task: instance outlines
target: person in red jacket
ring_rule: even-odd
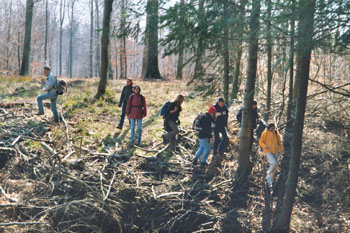
[[[141,90],[140,86],[135,86],[133,92],[134,90],[134,94],[130,95],[127,103],[126,110],[126,114],[129,120],[130,120],[131,138],[131,143],[133,146],[135,139],[135,126],[137,120],[137,144],[138,146],[141,142],[142,124],[142,118],[144,118],[147,114],[147,110],[145,97],[144,96],[140,94]]]

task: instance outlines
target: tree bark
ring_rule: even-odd
[[[224,98],[226,103],[229,103],[229,72],[230,68],[229,39],[229,25],[227,21],[229,18],[228,5],[226,0],[225,0],[223,4],[223,17],[224,23],[223,42],[223,50],[224,66],[223,85],[224,94]]]
[[[121,35],[120,42],[120,79],[126,79],[127,77],[127,61],[126,42],[126,0],[121,0],[121,10],[120,15],[121,19],[120,28]]]
[[[240,133],[239,157],[238,161],[239,165],[237,172],[238,177],[242,178],[243,182],[248,180],[247,178],[249,175],[251,169],[250,154],[251,153],[250,140],[252,132],[252,106],[254,98],[255,86],[257,67],[258,44],[259,26],[260,4],[260,0],[253,0],[252,4],[252,8],[249,25],[250,29],[249,46],[248,56],[247,79],[245,84],[244,99],[243,113],[242,118],[242,123]]]
[[[102,31],[101,44],[101,75],[98,88],[97,97],[102,96],[105,92],[107,84],[108,64],[109,64],[108,59],[109,58],[108,53],[109,46],[110,26],[111,16],[112,10],[113,0],[105,0],[104,3],[103,25]]]
[[[182,34],[180,39],[179,46],[179,51],[178,58],[176,75],[176,79],[183,79],[183,72],[184,54],[184,45],[183,41],[184,37]],[[180,22],[184,28],[184,22],[185,12],[184,8],[185,0],[180,0]]]
[[[243,51],[242,45],[244,30],[244,29],[245,7],[247,3],[247,0],[241,0],[240,3],[239,11],[237,14],[238,19],[237,22],[237,37],[238,43],[236,51],[235,67],[235,71],[232,88],[232,93],[231,97],[236,100],[238,96],[239,86],[240,81],[239,78],[241,70],[240,71],[241,63],[241,59]]]
[[[27,0],[26,5],[26,13],[25,28],[25,32],[23,50],[22,63],[20,73],[21,76],[25,76],[29,74],[29,63],[31,48],[31,41],[32,21],[33,15],[34,1],[32,0]]]
[[[96,77],[100,77],[101,73],[100,66],[101,65],[100,62],[101,59],[100,58],[101,49],[100,42],[101,42],[100,35],[100,29],[101,31],[100,24],[100,18],[99,5],[99,1],[97,0],[95,1],[96,17],[96,21],[95,26],[96,30],[96,63],[95,65]]]
[[[148,0],[147,3],[147,8],[148,28],[146,29],[148,32],[148,36],[147,40],[148,44],[147,49],[147,64],[145,74],[143,78],[148,79],[160,79],[162,78],[159,71],[158,58],[158,12],[159,4],[158,0]]]
[[[49,14],[48,9],[48,0],[46,0],[45,3],[45,34],[44,51],[44,63],[47,64],[47,56],[48,40],[48,34],[49,30],[48,25],[49,17],[48,12]]]
[[[66,0],[61,0],[60,3],[60,24],[59,41],[59,74],[61,77],[62,73],[62,48],[63,30],[63,26],[65,15],[65,6]]]
[[[196,54],[195,62],[194,75],[193,79],[203,76],[204,71],[203,70],[203,59],[205,48],[205,40],[204,42],[205,35],[203,35],[206,27],[205,17],[204,0],[199,0],[199,22],[200,34],[201,34],[198,40],[198,44]]]
[[[93,15],[94,5],[94,0],[90,0],[90,45],[89,60],[90,64],[89,71],[89,77],[92,78],[93,78],[93,65],[94,67],[93,61],[94,45],[93,47],[94,30],[94,19]]]
[[[280,214],[277,216],[277,220],[273,228],[273,232],[289,232],[291,215],[296,193],[297,184],[298,180],[300,163],[300,159],[302,147],[302,141],[305,111],[306,105],[308,84],[310,67],[311,53],[313,46],[313,42],[312,38],[313,34],[313,28],[315,8],[315,0],[301,0],[299,3],[300,12],[299,17],[297,44],[297,61],[296,82],[298,87],[295,120],[293,128],[293,135],[291,152],[291,156],[289,164],[289,170],[285,188],[285,193]]]
[[[266,37],[267,43],[267,89],[266,106],[264,119],[267,123],[269,121],[271,106],[272,83],[273,74],[272,73],[272,50],[271,31],[271,12],[272,4],[271,0],[267,0],[267,22],[266,31],[267,39]]]
[[[287,178],[288,172],[288,166],[290,158],[291,145],[293,129],[293,124],[294,120],[292,116],[293,109],[295,105],[295,96],[293,96],[294,74],[294,57],[295,51],[294,47],[295,41],[295,20],[293,17],[290,24],[291,32],[289,58],[289,88],[287,109],[286,116],[286,126],[285,131],[283,137],[283,142],[285,150],[284,156],[282,158],[280,167],[281,167],[280,175],[279,175],[277,183],[277,187],[279,187],[278,193],[278,197],[276,207],[276,212],[279,213],[281,209],[282,205],[283,198],[285,191],[285,183]],[[294,16],[295,14],[295,0],[292,0],[291,11],[291,15]]]
[[[11,0],[9,4],[9,12],[7,25],[8,27],[7,34],[6,45],[7,43],[6,56],[6,68],[8,72],[10,69],[10,63],[9,65],[10,57],[10,46],[11,33],[12,21],[12,0]]]
[[[74,7],[75,1],[72,1],[71,11],[70,24],[70,29],[69,38],[70,36],[69,45],[69,64],[68,68],[69,72],[68,76],[71,78],[72,78],[73,70],[73,43],[74,25]]]

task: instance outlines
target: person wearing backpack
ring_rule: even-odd
[[[205,165],[207,165],[206,161],[210,151],[210,143],[212,136],[211,132],[215,126],[215,117],[216,109],[214,105],[212,105],[208,110],[208,112],[203,115],[198,119],[198,123],[195,124],[199,127],[199,131],[198,135],[200,146],[195,155],[192,161],[193,165],[197,165],[197,161],[202,154],[201,163],[201,167],[205,167]]]
[[[133,94],[133,80],[129,78],[129,79],[126,80],[126,86],[124,86],[122,91],[121,93],[120,100],[118,106],[121,107],[122,107],[122,111],[120,121],[118,126],[117,127],[118,129],[122,129],[126,113],[126,108],[127,102],[129,98],[130,95]]]
[[[140,94],[141,90],[140,86],[135,86],[133,90],[134,94],[130,95],[126,106],[126,114],[130,122],[131,135],[130,137],[132,146],[134,144],[135,136],[135,125],[137,121],[137,145],[140,145],[141,141],[142,127],[142,120],[147,114],[147,110],[145,97],[144,96]]]
[[[182,107],[181,106],[184,100],[184,96],[180,94],[176,97],[174,101],[169,103],[167,108],[166,106],[167,104],[166,102],[165,106],[166,108],[162,114],[164,115],[164,129],[168,132],[162,135],[162,137],[164,142],[169,142],[170,144],[169,146],[171,151],[174,151],[176,148],[176,136],[179,132],[179,128],[178,128],[180,124],[179,116],[181,111],[182,111]]]
[[[270,165],[268,170],[267,173],[267,183],[270,189],[272,185],[275,173],[277,169],[276,162],[279,156],[279,153],[284,151],[284,147],[281,141],[281,137],[277,130],[275,128],[275,124],[273,123],[269,123],[267,128],[262,134],[260,138],[259,143],[260,147],[264,150],[263,154],[264,153]]]
[[[252,149],[252,145],[254,141],[254,130],[256,129],[258,120],[259,120],[260,116],[258,112],[257,103],[258,102],[254,100],[252,106],[252,115],[251,122],[252,126],[251,131],[250,146]],[[243,107],[239,110],[239,111],[236,116],[237,120],[241,125],[242,121]]]
[[[215,157],[218,152],[221,156],[223,154],[226,148],[228,140],[227,132],[226,131],[228,119],[228,110],[225,104],[225,102],[223,98],[219,98],[217,102],[214,106],[216,110],[215,116],[216,116],[214,132],[214,134],[213,157],[214,155]],[[220,135],[221,133],[221,137],[220,139]]]
[[[59,115],[57,111],[57,105],[56,107],[57,101],[57,97],[58,97],[56,88],[58,84],[58,82],[55,76],[51,73],[51,69],[48,65],[43,68],[43,73],[47,78],[45,88],[43,88],[43,91],[48,92],[37,97],[38,109],[38,113],[35,115],[44,115],[44,113],[43,100],[50,99],[50,105],[53,115],[55,124],[59,122]]]

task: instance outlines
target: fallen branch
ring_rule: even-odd
[[[45,222],[10,222],[6,223],[0,223],[0,226],[7,226],[20,225],[24,226],[29,225],[34,225],[38,224],[45,225],[49,225]]]
[[[107,200],[108,197],[112,186],[117,173],[118,172],[114,171],[113,177],[108,188],[108,190],[104,198],[103,199],[104,201]]]
[[[22,136],[20,134],[11,144],[11,146],[13,146],[20,140]]]
[[[12,202],[17,202],[19,201],[15,198],[10,197],[7,193],[6,195],[6,193],[0,185],[0,190],[3,195]]]
[[[46,150],[51,154],[49,155],[54,155],[55,153],[53,149],[44,142],[41,142],[41,144],[44,148]]]

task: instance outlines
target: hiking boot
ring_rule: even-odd
[[[123,126],[119,125],[118,124],[117,129],[121,129],[120,130],[123,128],[121,127]]]
[[[267,183],[269,188],[272,188],[272,180],[270,176],[268,174],[267,179]]]
[[[163,133],[162,137],[163,141],[164,144],[168,144],[169,142],[169,141]]]
[[[208,164],[205,162],[201,162],[200,165],[201,168],[205,168]]]
[[[196,158],[195,157],[192,161],[192,163],[194,166],[198,164],[197,163],[198,159]]]
[[[44,115],[44,112],[38,112],[34,115],[41,116],[39,115]]]

